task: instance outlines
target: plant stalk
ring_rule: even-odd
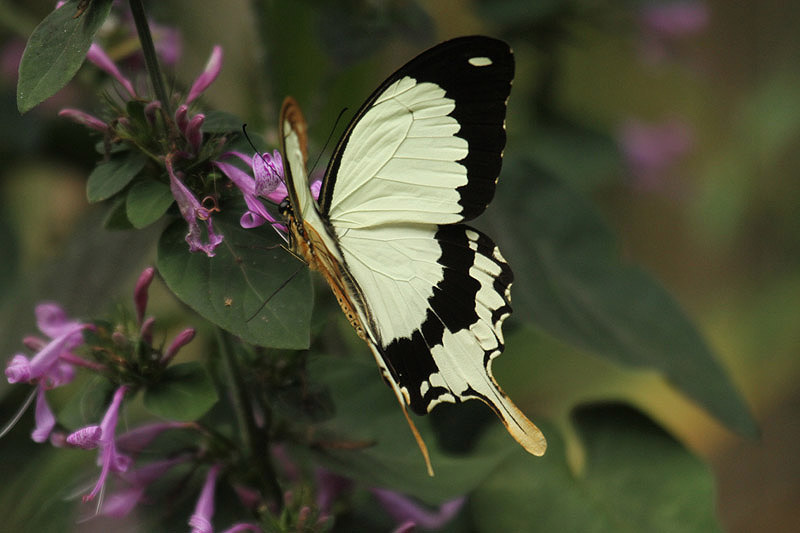
[[[217,327],[217,342],[227,375],[230,393],[230,399],[235,413],[243,447],[242,454],[246,459],[252,462],[261,479],[263,487],[267,494],[278,507],[282,506],[282,492],[269,456],[269,424],[265,423],[265,428],[259,428],[256,424],[251,403],[244,384],[236,355],[230,342],[230,336]]]
[[[142,2],[141,0],[129,0],[130,7],[135,24],[138,36],[141,44],[146,66],[153,88],[156,98],[160,101],[163,110],[166,116],[172,117],[172,113],[169,99],[168,99],[158,62],[152,37]]]

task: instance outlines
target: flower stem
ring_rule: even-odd
[[[129,0],[131,10],[141,45],[146,65],[156,98],[161,102],[162,108],[166,116],[172,117],[171,106],[166,92],[158,62],[152,37],[142,2],[139,0]]]
[[[245,389],[237,358],[232,345],[230,336],[217,327],[217,342],[227,374],[231,394],[230,398],[237,418],[237,424],[241,433],[242,453],[246,461],[253,465],[259,474],[265,492],[275,505],[281,506],[282,502],[282,492],[270,459],[269,446],[269,422],[265,422],[264,428],[259,428],[255,421],[249,395]]]

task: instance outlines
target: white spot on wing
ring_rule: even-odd
[[[472,57],[467,61],[472,65],[478,67],[488,66],[492,64],[492,60],[489,57],[481,56],[479,57]]]

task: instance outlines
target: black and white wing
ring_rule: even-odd
[[[490,238],[462,223],[480,214],[492,199],[505,145],[505,110],[514,71],[513,57],[507,43],[486,37],[466,37],[447,41],[423,53],[391,75],[368,99],[350,123],[329,164],[317,207],[310,195],[299,143],[289,138],[297,134],[285,121],[284,132],[288,161],[300,217],[318,231],[343,272],[351,298],[379,366],[401,402],[420,414],[428,413],[437,403],[481,399],[495,411],[514,438],[533,454],[543,455],[546,445],[543,435],[499,388],[491,373],[491,361],[503,350],[502,322],[510,315],[511,270]]]

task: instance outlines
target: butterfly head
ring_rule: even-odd
[[[293,209],[290,201],[288,197],[285,197],[281,202],[278,207],[279,213],[287,220],[294,217]]]

